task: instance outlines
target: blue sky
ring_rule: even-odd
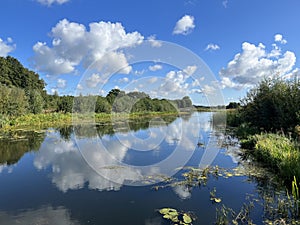
[[[195,104],[208,104],[212,105],[237,101],[244,96],[247,91],[265,77],[274,75],[286,77],[299,76],[300,34],[300,0],[263,0],[153,0],[149,1],[123,0],[100,1],[94,0],[2,0],[0,18],[0,56],[10,55],[17,58],[26,66],[40,74],[47,84],[47,91],[50,93],[56,90],[61,94],[71,94],[91,91],[104,95],[112,88],[117,87],[129,91],[135,90],[148,92],[153,97],[178,98],[189,94]],[[156,61],[131,64],[132,48],[138,48],[148,41],[158,44],[153,48],[159,48],[167,42],[174,43],[187,49],[198,56],[212,73],[204,73],[201,65],[194,62],[184,64],[179,68],[169,60],[169,65],[161,61],[159,54]],[[176,54],[176,49],[170,51],[170,57]],[[95,69],[89,66],[94,63]],[[214,95],[216,100],[211,100]]]

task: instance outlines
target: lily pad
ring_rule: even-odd
[[[183,219],[184,223],[188,224],[192,223],[192,218],[186,213],[183,214]]]
[[[171,212],[172,214],[172,212],[176,212],[178,214],[176,209],[170,208],[163,208],[158,211],[162,214],[167,214]]]
[[[221,202],[221,198],[216,198],[213,200],[217,203],[220,203]]]

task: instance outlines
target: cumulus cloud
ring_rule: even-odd
[[[67,81],[63,79],[58,79],[57,82],[57,86],[56,84],[57,88],[61,88],[62,89],[66,87],[67,83]]]
[[[187,66],[184,70],[183,68],[183,72],[189,76],[193,75],[197,69],[197,66],[193,65],[194,66]]]
[[[177,71],[173,71],[173,70],[167,73],[165,78],[161,83],[157,90],[153,92],[152,93],[152,94],[156,93],[157,96],[162,97],[178,98],[188,94],[190,91],[190,86],[193,85],[189,83],[188,80],[195,72],[197,70],[197,66],[188,66],[182,70]]]
[[[274,37],[274,41],[277,42],[281,43],[282,44],[286,44],[287,42],[288,41],[284,39],[282,35],[283,34],[276,34]]]
[[[158,64],[156,64],[152,66],[149,66],[149,70],[151,71],[155,71],[160,70],[162,69],[162,65]]]
[[[53,4],[57,4],[61,5],[65,3],[71,1],[69,0],[36,0],[37,2],[43,5],[51,6]]]
[[[128,74],[132,69],[128,64],[126,57],[122,50],[126,48],[135,46],[142,43],[144,38],[139,32],[126,33],[124,28],[120,23],[102,22],[89,23],[89,30],[82,24],[71,22],[64,18],[63,20],[59,21],[56,26],[51,29],[50,36],[53,38],[50,46],[43,42],[37,42],[33,47],[34,52],[33,63],[37,70],[53,75],[70,73],[74,72],[77,66],[82,64],[85,69],[92,65],[99,71],[107,73],[111,73],[121,69],[120,73]]]
[[[219,50],[220,48],[217,44],[213,44],[211,42],[210,45],[209,43],[205,49],[205,51],[212,50]]]
[[[1,57],[5,57],[16,48],[16,45],[12,43],[14,41],[10,38],[8,38],[7,41],[3,41],[0,37],[0,55]]]
[[[161,41],[156,40],[156,36],[154,35],[152,35],[147,38],[147,39],[150,43],[152,47],[161,47],[162,45]]]
[[[97,73],[94,73],[86,79],[86,83],[87,87],[91,88],[95,88],[99,83],[103,83],[104,81],[102,77]]]
[[[173,31],[173,34],[181,34],[186,35],[190,33],[195,27],[194,21],[194,17],[189,15],[186,15],[177,21],[177,22]]]
[[[275,74],[283,76],[291,72],[294,66],[296,61],[296,57],[294,53],[290,51],[287,51],[283,54],[280,49],[275,47],[271,52],[267,52],[265,46],[261,43],[256,46],[256,45],[246,42],[242,43],[242,52],[235,55],[233,60],[228,63],[227,67],[220,70],[219,74],[221,78],[221,84],[223,88],[227,87],[240,89],[244,87],[252,87],[264,78],[267,77],[274,76]]]

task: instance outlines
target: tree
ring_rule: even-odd
[[[293,131],[296,125],[300,124],[299,116],[300,108],[300,83],[298,78],[296,78],[292,81],[285,81],[281,79],[275,78],[273,79],[266,79],[261,82],[257,87],[253,89],[248,92],[246,97],[242,101],[242,107],[240,111],[241,116],[243,121],[258,129],[263,129],[267,131],[276,131],[280,130],[289,131]]]
[[[113,89],[107,94],[106,98],[108,102],[109,102],[112,106],[114,102],[117,97],[121,97],[125,95],[125,92],[123,91],[118,90],[120,89]]]
[[[10,88],[4,85],[0,85],[0,114],[6,115],[9,116],[18,116],[23,115],[27,113],[28,103],[27,96],[26,98],[25,91],[19,88],[13,87]]]
[[[58,101],[57,107],[57,111],[59,112],[70,113],[72,112],[73,108],[74,97],[72,96],[61,96]]]
[[[95,107],[95,112],[98,113],[109,113],[111,112],[111,108],[112,108],[110,104],[108,102],[105,97],[99,96],[98,95]]]
[[[29,90],[28,96],[29,110],[32,113],[37,114],[42,112],[43,110],[44,104],[44,100],[41,94],[38,90]]]
[[[240,107],[240,103],[234,102],[230,102],[226,107],[226,109],[235,109],[239,107]]]
[[[42,79],[40,79],[38,74],[23,67],[23,65],[16,59],[10,56],[5,57],[7,58],[1,57],[0,58],[0,83],[10,87],[13,86],[23,89],[32,90],[38,90],[41,94],[42,92],[46,93],[44,89],[46,84],[45,83]]]

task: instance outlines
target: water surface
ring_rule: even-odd
[[[170,185],[166,178],[183,179],[182,174],[188,166],[195,168],[200,168],[217,165],[221,168],[234,168],[239,166],[239,158],[234,154],[232,148],[224,147],[223,142],[226,137],[220,124],[212,123],[212,113],[196,113],[182,117],[176,117],[144,119],[136,121],[88,125],[80,125],[56,129],[50,128],[42,132],[28,132],[22,139],[0,140],[0,224],[82,224],[103,224],[107,225],[126,224],[136,225],[147,224],[171,224],[166,220],[156,210],[166,207],[170,207],[187,212],[191,212],[196,218],[193,224],[213,224],[216,217],[216,209],[223,204],[236,210],[240,209],[249,195],[259,198],[256,181],[250,179],[246,176],[240,176],[209,178],[206,185],[194,186],[184,185]],[[262,224],[262,207],[256,206],[251,215],[256,224]],[[222,199],[222,203],[214,203],[210,198],[210,193],[215,187],[218,195]]]

